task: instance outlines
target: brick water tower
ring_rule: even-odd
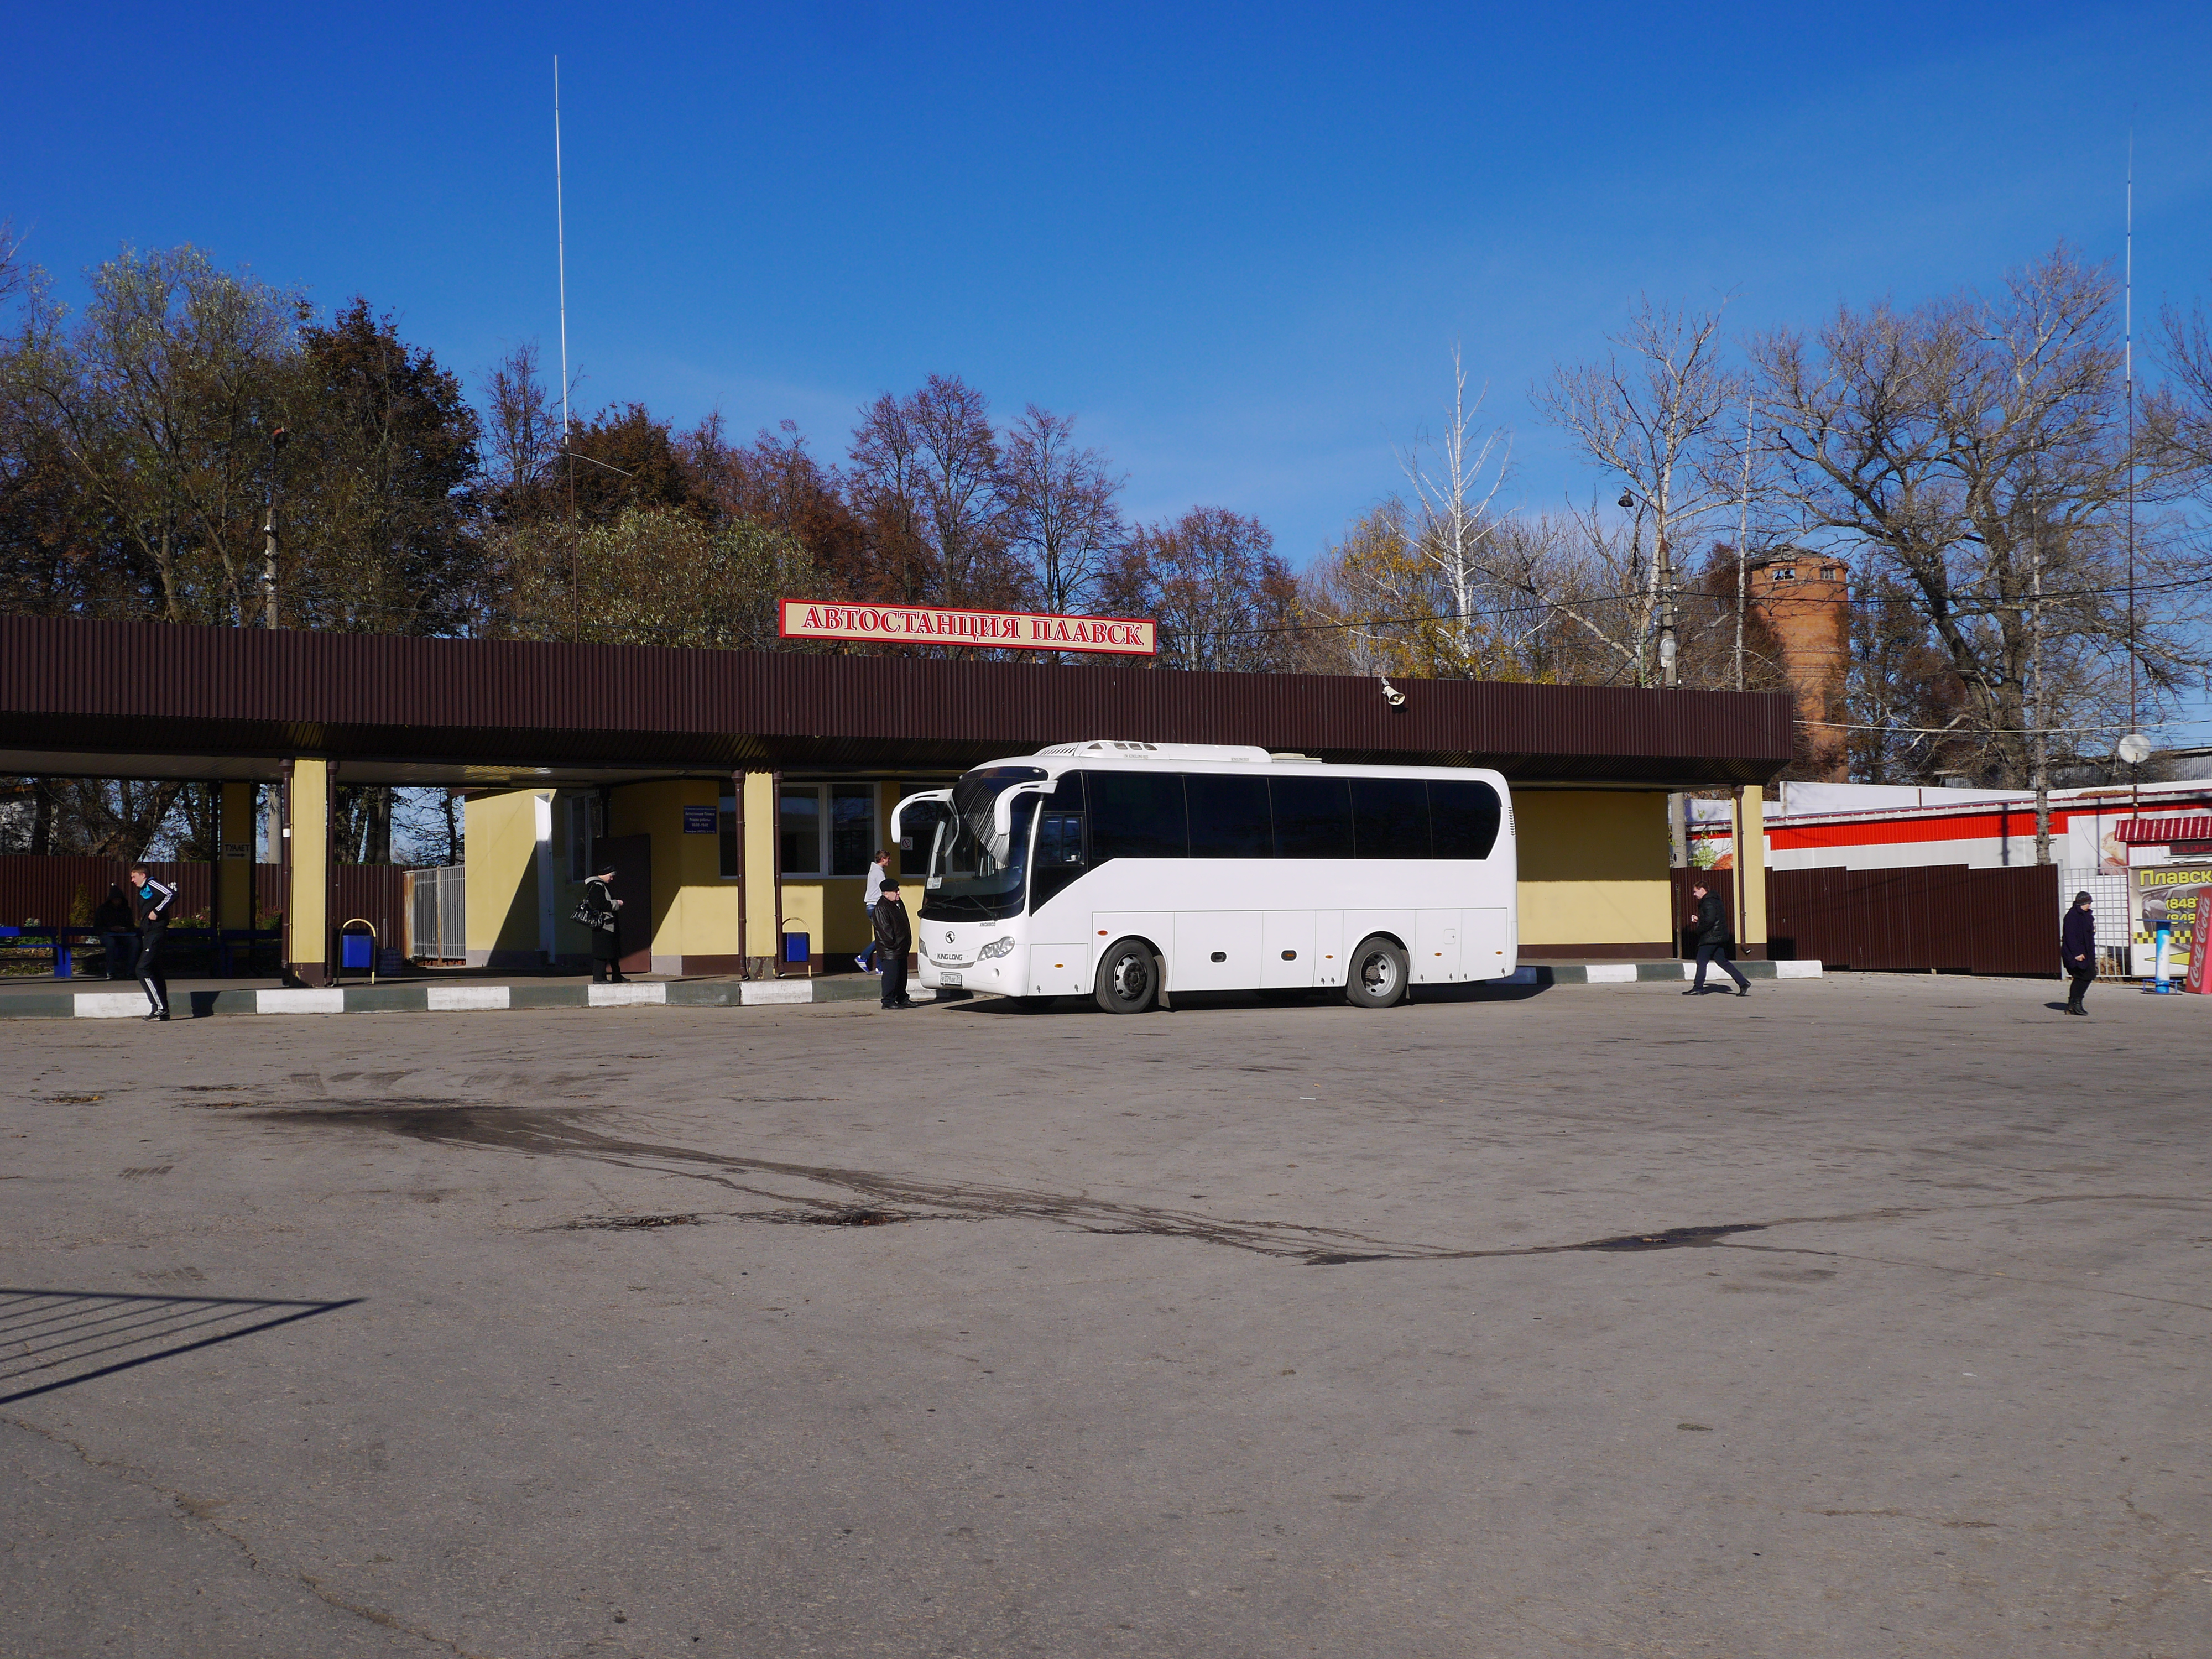
[[[1809,781],[1848,781],[1847,733],[1844,728],[1850,638],[1847,568],[1838,557],[1802,548],[1784,547],[1757,558],[1747,571],[1748,608],[1772,639],[1781,668],[1793,694],[1798,723],[1798,769]]]

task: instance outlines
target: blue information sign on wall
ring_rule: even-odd
[[[718,811],[714,805],[683,805],[683,833],[686,835],[712,835],[718,832]]]

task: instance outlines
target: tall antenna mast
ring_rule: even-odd
[[[575,519],[574,460],[571,443],[568,356],[566,332],[565,273],[565,222],[562,179],[558,60],[557,53],[553,59],[556,189],[556,252],[559,277],[559,319],[562,380],[560,451],[566,462],[568,503],[568,545],[572,643],[580,637],[580,605],[578,592],[578,562]]]
[[[2124,295],[2124,376],[2126,421],[2126,526],[2128,598],[2129,734],[2131,739],[2138,729],[2136,556],[2135,514],[2136,473],[2135,421],[2132,375],[2132,172],[2133,134],[2131,126],[2128,137]],[[2130,815],[2139,816],[2140,763],[2131,762]]]
[[[568,440],[568,373],[566,329],[565,279],[565,234],[558,60],[557,54],[554,58],[554,100],[556,185],[556,253],[559,278],[559,319],[562,380],[562,446],[565,451]]]

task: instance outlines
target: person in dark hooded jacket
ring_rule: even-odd
[[[2071,983],[2065,1011],[2069,1015],[2087,1016],[2084,1000],[2087,988],[2096,977],[2096,949],[2092,896],[2087,890],[2078,891],[2072,907],[2068,910],[2062,926],[2062,963]]]

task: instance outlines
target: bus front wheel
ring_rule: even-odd
[[[1102,1009],[1111,1013],[1131,1014],[1145,1012],[1154,1004],[1158,987],[1158,962],[1151,946],[1140,940],[1132,939],[1117,941],[1102,956],[1096,981],[1096,1000]]]
[[[1358,1006],[1377,1009],[1391,1007],[1404,997],[1408,981],[1409,969],[1407,956],[1401,947],[1386,937],[1373,934],[1362,941],[1351,957],[1345,992],[1348,1001]]]

